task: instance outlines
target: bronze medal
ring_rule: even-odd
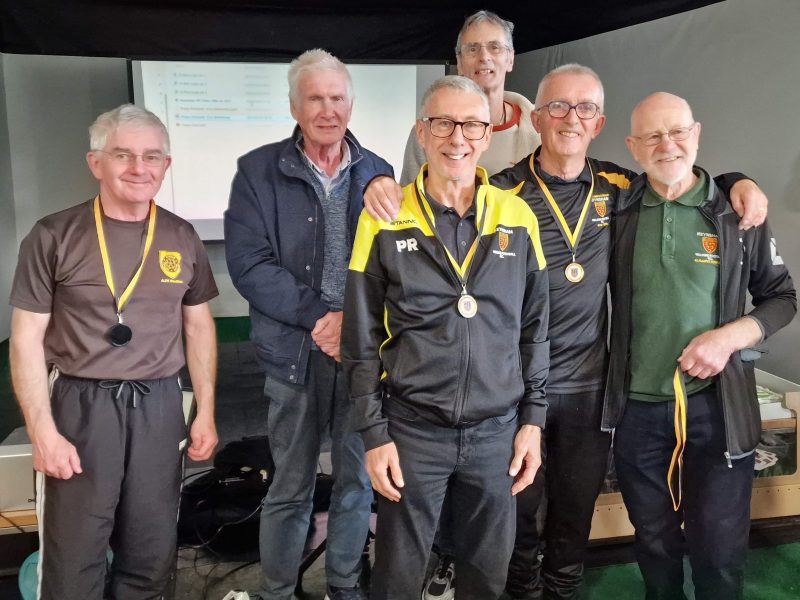
[[[572,283],[578,283],[583,280],[585,273],[584,269],[580,263],[572,261],[574,262],[569,263],[565,269],[565,275],[566,279]]]
[[[474,317],[477,313],[477,303],[474,297],[469,294],[461,294],[457,303],[457,307],[459,314],[463,317],[468,319]]]

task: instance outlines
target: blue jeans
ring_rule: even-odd
[[[677,513],[673,509],[667,485],[667,471],[675,444],[674,423],[674,402],[647,402],[628,400],[621,424],[617,427],[614,440],[616,469],[623,498],[636,532],[635,553],[645,583],[647,599],[684,599],[683,554],[689,553],[696,600],[742,598],[744,561],[747,553],[750,518],[750,503],[754,470],[754,453],[735,460],[729,466],[724,455],[726,450],[725,427],[720,402],[712,386],[687,398],[687,441],[684,453],[682,505]]]
[[[364,468],[365,451],[360,435],[351,431],[350,423],[350,406],[345,377],[340,365],[322,352],[312,350],[306,385],[296,385],[266,376],[265,393],[269,400],[268,417],[268,438],[275,465],[275,474],[263,504],[260,525],[260,555],[265,584],[261,594],[269,600],[292,599],[311,517],[313,495],[321,442],[329,430],[332,438],[332,460],[334,483],[328,518],[326,554],[326,574],[328,584],[339,587],[353,587],[358,583],[361,556],[367,536],[373,492]]]
[[[514,542],[515,502],[511,492],[512,478],[507,474],[513,455],[513,442],[517,427],[516,409],[503,417],[487,419],[473,426],[457,428],[444,427],[425,421],[408,408],[384,403],[384,410],[389,419],[388,431],[397,448],[405,485],[401,490],[402,499],[395,503],[379,497],[375,552],[371,596],[371,600],[416,600],[420,598],[427,563],[445,495],[450,492],[450,509],[457,525],[451,533],[453,539],[459,600],[489,600],[498,598],[503,591],[507,567]]]

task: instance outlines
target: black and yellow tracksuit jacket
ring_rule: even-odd
[[[390,442],[382,404],[390,402],[402,403],[421,418],[443,426],[463,426],[506,415],[517,406],[520,424],[544,425],[546,407],[545,386],[549,361],[548,319],[549,309],[548,279],[536,218],[523,200],[488,184],[485,171],[478,166],[479,185],[475,197],[476,225],[479,229],[476,243],[459,266],[429,227],[436,222],[424,194],[424,166],[416,181],[404,188],[404,197],[397,219],[389,223],[373,219],[364,211],[360,218],[347,279],[341,349],[354,407],[355,429],[362,434],[367,450]],[[477,300],[478,312],[471,320],[460,315],[457,307],[465,274],[467,291]]]

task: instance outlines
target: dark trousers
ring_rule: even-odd
[[[590,532],[595,503],[607,471],[611,435],[600,430],[603,391],[569,394],[548,394],[549,403],[546,428],[543,433],[542,448],[543,464],[533,484],[517,496],[516,536],[513,555],[509,564],[507,590],[514,598],[575,598],[582,580],[584,555]],[[540,519],[536,515],[542,509],[542,502],[546,502],[544,528],[540,535]],[[538,556],[541,551],[544,556],[540,565]]]
[[[750,504],[754,466],[754,454],[732,461],[730,467],[725,457],[726,441],[721,404],[713,386],[687,398],[687,441],[684,454],[682,506],[674,512],[667,485],[667,471],[675,444],[674,423],[674,402],[654,403],[628,400],[624,416],[615,433],[615,463],[622,495],[636,532],[635,553],[645,583],[647,599],[684,599],[683,554],[689,554],[696,599],[743,598],[743,568],[747,550],[750,519]]]
[[[117,395],[116,390],[100,388],[97,381],[60,376],[55,382],[51,393],[53,414],[58,430],[76,447],[83,472],[67,480],[45,477],[43,497],[36,498],[44,512],[40,521],[41,599],[46,600],[103,600],[106,575],[106,553],[109,545],[114,552],[107,598],[115,600],[148,600],[161,598],[175,558],[183,442],[187,438],[181,394],[176,377],[143,382],[152,389],[149,395],[136,394],[136,404],[128,385]]]
[[[349,401],[344,373],[340,365],[321,351],[311,351],[307,382],[303,385],[290,384],[267,375],[264,392],[269,397],[268,420],[268,438],[275,465],[275,474],[262,506],[259,541],[261,566],[265,582],[260,596],[270,600],[290,600],[293,595],[311,518],[315,483],[321,443],[328,431],[332,441],[331,454],[334,482],[328,516],[326,550],[326,576],[329,586],[352,587],[358,583],[361,566],[361,557],[368,533],[373,492],[364,467],[364,446],[360,435],[351,429]]]
[[[376,557],[372,581],[371,600],[419,600],[426,568],[445,495],[449,491],[453,518],[458,525],[452,532],[457,571],[459,600],[491,600],[499,597],[504,588],[507,566],[513,545],[515,505],[510,489],[513,482],[508,472],[513,453],[513,442],[517,429],[516,410],[505,417],[488,419],[472,427],[456,428],[441,427],[425,421],[409,410],[395,405],[384,406],[389,419],[389,433],[397,448],[405,485],[401,490],[402,498],[396,503],[379,498],[376,538]]]

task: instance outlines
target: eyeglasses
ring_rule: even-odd
[[[666,132],[654,132],[642,135],[643,136],[631,136],[631,137],[640,141],[647,146],[656,146],[661,142],[664,136],[668,137],[672,141],[683,141],[689,138],[696,124],[697,123],[692,123],[691,125],[684,127],[672,129]]]
[[[554,118],[563,118],[567,116],[571,109],[575,109],[576,115],[582,120],[587,120],[591,119],[597,115],[599,111],[599,106],[592,102],[581,102],[575,105],[571,105],[567,102],[561,101],[554,101],[537,108],[536,110],[540,110],[547,108],[549,115]]]
[[[508,46],[498,41],[491,41],[486,44],[476,43],[471,43],[462,45],[460,51],[460,55],[465,55],[470,57],[474,57],[480,54],[482,48],[485,48],[492,55],[499,55],[510,50]]]
[[[464,138],[468,140],[479,140],[484,137],[486,130],[490,123],[478,121],[469,121],[461,122],[446,118],[438,117],[422,117],[422,121],[428,123],[432,135],[439,138],[446,138],[452,135],[457,125],[461,127],[461,131]]]
[[[165,164],[167,157],[165,154],[158,152],[146,153],[141,155],[123,151],[119,151],[109,152],[101,150],[94,150],[94,152],[99,152],[108,155],[112,161],[120,165],[130,166],[135,164],[137,159],[141,158],[144,165],[150,167],[159,167]]]

